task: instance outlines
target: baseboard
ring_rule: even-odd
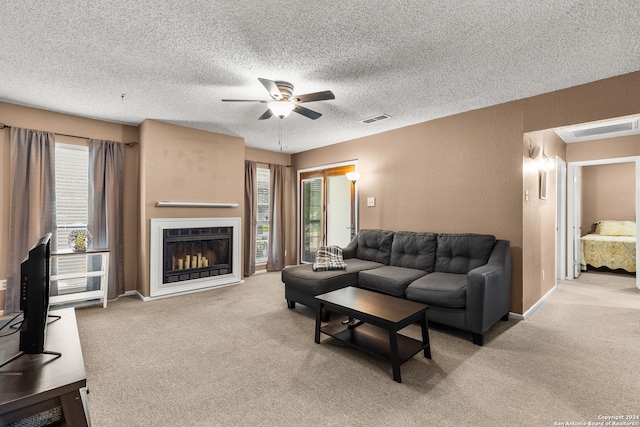
[[[188,291],[181,292],[163,295],[152,297],[148,297],[144,296],[137,291],[135,291],[135,295],[144,302],[146,302],[172,297],[189,294],[199,292],[207,291],[225,287],[232,286],[245,283],[244,279],[236,282],[205,288],[196,289]]]
[[[534,314],[543,304],[556,290],[558,286],[556,285],[551,289],[542,297],[528,310],[524,314],[510,313],[510,317],[519,320],[524,320]]]
[[[4,314],[4,310],[0,310],[0,316],[3,316]]]

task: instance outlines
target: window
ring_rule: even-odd
[[[74,230],[87,228],[88,216],[88,169],[89,155],[87,146],[56,143],[55,154],[55,170],[56,210],[57,220],[56,229],[53,237],[59,251],[69,248],[68,239],[69,233]],[[57,275],[62,275],[82,271],[87,271],[87,257],[69,257],[60,259],[55,259],[53,268]],[[73,292],[86,287],[86,278],[58,280],[58,294]]]
[[[266,264],[268,255],[269,227],[270,205],[270,170],[258,167],[257,170],[257,214],[256,237],[256,248],[255,261],[256,265],[262,264]]]

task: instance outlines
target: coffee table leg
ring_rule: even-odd
[[[431,359],[430,341],[429,337],[428,324],[426,316],[426,312],[425,311],[423,317],[421,320],[422,339],[424,348],[424,357]]]
[[[323,306],[322,302],[318,302],[316,313],[315,337],[315,343],[320,343],[320,335],[322,316],[322,310]]]
[[[393,378],[396,382],[401,383],[400,363],[399,359],[398,344],[397,334],[395,330],[389,330],[389,335],[390,351],[393,373]]]

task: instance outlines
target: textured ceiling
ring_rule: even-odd
[[[436,118],[640,70],[640,23],[637,0],[543,1],[528,0],[440,1],[338,1],[246,0],[242,2],[197,0],[138,2],[114,0],[40,1],[5,1],[0,16],[0,101],[137,126],[146,118],[242,137],[248,146],[279,152],[279,125],[282,125],[282,151],[294,153]],[[294,113],[284,119],[257,120],[267,107],[259,103],[223,103],[220,99],[271,99],[257,77],[292,82],[298,94],[332,89],[337,99],[303,104],[324,116],[314,121]],[[359,121],[386,113],[393,118],[366,125]]]

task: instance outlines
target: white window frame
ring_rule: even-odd
[[[54,234],[56,241],[56,251],[62,251],[69,249],[68,236],[72,230],[87,229],[88,219],[88,178],[89,156],[88,145],[71,144],[56,142],[55,171],[56,199],[56,228]],[[87,257],[78,256],[51,260],[56,262],[55,269],[56,275],[62,275],[87,271]],[[58,294],[75,292],[85,290],[87,283],[86,277],[58,281]],[[74,173],[67,173],[73,169]]]
[[[254,231],[254,236],[256,245],[255,260],[255,265],[266,265],[268,257],[269,225],[269,220],[271,212],[270,201],[270,189],[271,185],[270,180],[270,169],[267,168],[257,167],[256,172],[256,190],[257,194],[256,201],[258,214],[256,220],[256,228]],[[266,216],[262,216],[260,212],[266,212]]]

